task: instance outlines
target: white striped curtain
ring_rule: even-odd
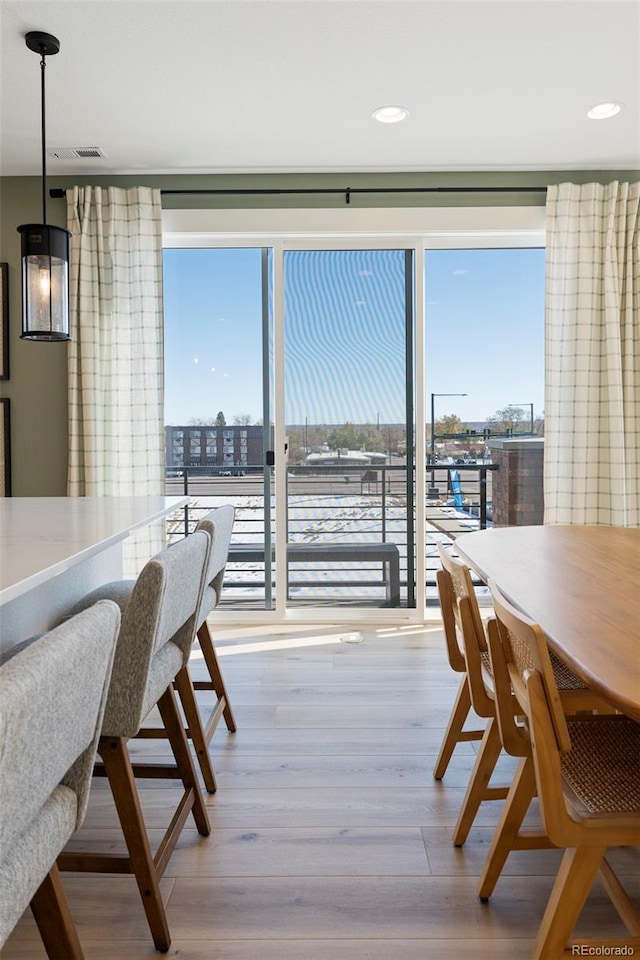
[[[69,455],[68,494],[72,496],[111,496],[160,495],[164,493],[162,243],[160,191],[142,187],[127,189],[86,186],[67,190],[67,223],[71,234],[70,259],[71,340],[68,358],[69,410]],[[164,544],[159,526],[141,531],[125,543],[124,566],[126,575],[134,575],[143,563]]]
[[[614,182],[610,184],[564,184],[548,187],[547,216],[545,463],[545,523],[640,526],[640,183]]]

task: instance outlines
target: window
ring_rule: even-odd
[[[476,249],[427,250],[425,257],[425,349],[427,395],[434,393],[436,423],[447,416],[459,419],[460,425],[475,429],[481,440],[483,431],[530,433],[532,424],[536,432],[542,433],[544,404],[544,250],[540,248]],[[459,446],[459,454],[464,458],[480,451],[483,444],[470,442]],[[452,455],[457,450],[452,442],[447,452]]]
[[[432,441],[437,455],[450,460],[464,479],[442,481],[458,517],[460,531],[478,524],[477,504],[468,504],[463,471],[486,459],[485,432],[542,430],[543,400],[544,207],[410,210],[251,211],[252,238],[242,239],[247,211],[215,211],[207,228],[208,211],[198,211],[197,225],[189,237],[190,211],[166,211],[176,249],[166,251],[167,415],[174,423],[202,422],[206,461],[221,464],[211,476],[220,486],[205,484],[213,507],[215,489],[237,500],[237,541],[273,543],[276,561],[288,542],[302,487],[302,468],[310,454],[323,463],[323,480],[335,474],[334,499],[384,498],[385,518],[376,534],[391,541],[396,533],[389,509],[403,510],[412,519],[414,542],[399,545],[415,558],[415,609],[419,612],[428,593],[429,553],[433,545],[427,492],[432,485],[428,461]],[[352,329],[375,302],[360,289],[378,276],[365,260],[374,251],[401,251],[414,265],[403,288],[416,338],[393,344],[396,351],[362,390],[355,374],[338,376],[331,398],[320,397],[320,358],[330,354],[336,366],[352,356]],[[358,403],[351,427],[368,426],[364,440],[355,429],[338,444],[340,464],[330,464],[326,436],[333,424],[336,400],[351,390]],[[283,563],[270,566],[265,551],[264,586],[266,611],[276,602],[280,615],[295,598]],[[370,333],[358,350],[390,354],[381,332],[389,287],[382,285],[378,311],[368,320]],[[346,251],[363,251],[351,284],[318,282],[320,266],[350,262]],[[322,541],[326,532],[315,526],[319,488],[312,491],[295,536],[311,534]],[[361,409],[375,385],[392,375],[397,358],[409,366],[399,385],[379,390],[379,400]],[[430,408],[449,433],[468,432],[467,442],[432,437]],[[349,321],[319,322],[326,307],[332,317],[347,294]],[[402,596],[406,614],[410,566],[401,554]],[[414,422],[410,425],[402,393],[409,385],[416,403]],[[348,584],[339,596],[347,598],[341,616],[357,609]],[[391,467],[401,476],[402,461],[416,466],[405,470],[406,490],[401,490]],[[275,484],[263,453],[275,450]],[[245,588],[238,582],[225,595],[240,596]],[[321,400],[322,416],[315,416],[310,400]],[[360,484],[361,457],[371,460]],[[299,283],[292,283],[292,265],[299,266]],[[318,568],[315,580],[324,580],[326,569]],[[283,227],[269,236],[268,223]]]

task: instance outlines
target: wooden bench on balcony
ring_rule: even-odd
[[[373,543],[352,542],[348,543],[319,543],[291,543],[287,545],[287,562],[306,563],[326,562],[375,563],[380,562],[382,566],[382,579],[386,592],[386,606],[397,608],[400,604],[400,568],[398,545],[389,542]],[[265,553],[263,544],[241,543],[232,543],[229,550],[228,561],[240,563],[264,563]]]

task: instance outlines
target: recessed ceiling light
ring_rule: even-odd
[[[618,114],[622,108],[622,104],[614,102],[604,102],[592,106],[588,111],[587,116],[592,119],[608,119]]]
[[[409,112],[406,107],[397,105],[387,105],[375,109],[372,114],[372,118],[382,123],[396,123],[405,119],[409,116]]]

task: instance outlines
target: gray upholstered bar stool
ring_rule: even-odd
[[[61,869],[87,872],[134,873],[156,949],[167,952],[171,940],[159,884],[187,819],[192,814],[199,833],[205,837],[211,830],[172,684],[188,660],[195,633],[210,548],[209,536],[201,531],[158,553],[142,570],[132,589],[127,581],[107,584],[87,596],[85,605],[110,595],[122,608],[122,620],[98,751],[103,763],[95,768],[95,774],[107,776],[128,850],[128,857],[84,851],[65,851],[58,860]],[[181,778],[184,791],[154,857],[151,853],[134,777]],[[140,734],[145,718],[157,704],[164,728],[161,735],[169,739],[176,764],[132,764],[126,743]]]
[[[190,647],[186,651],[181,670],[176,673],[174,684],[180,698],[186,722],[186,735],[192,741],[207,791],[214,794],[217,787],[209,750],[209,744],[222,715],[230,731],[236,731],[235,721],[207,622],[207,617],[219,602],[235,516],[233,505],[223,505],[207,514],[197,525],[196,532],[207,534],[211,544],[205,571],[203,592],[196,623],[197,637],[210,679],[192,682],[188,664]],[[108,583],[92,592],[83,602],[93,602],[100,597],[111,597],[125,611],[135,584],[133,579]],[[195,690],[213,690],[218,701],[204,724],[195,696]],[[157,727],[143,727],[138,733],[138,737],[150,739],[166,737],[165,730]],[[178,549],[176,544],[169,549]]]
[[[235,511],[233,505],[224,505],[207,514],[197,525],[196,531],[204,530],[211,538],[211,550],[196,634],[197,638],[210,679],[193,681],[194,690],[213,690],[216,696],[216,703],[204,725],[204,743],[193,742],[199,758],[203,752],[209,760],[208,746],[222,716],[230,733],[236,731],[236,723],[214,645],[207,618],[220,601],[235,516]],[[201,764],[204,779],[209,790],[208,773]],[[213,788],[215,791],[215,779],[213,779]]]
[[[121,614],[115,603],[104,601],[91,607],[50,632],[24,644],[0,668],[0,851],[0,949],[29,903],[50,960],[82,960],[83,955],[55,862],[58,855],[84,818]]]

